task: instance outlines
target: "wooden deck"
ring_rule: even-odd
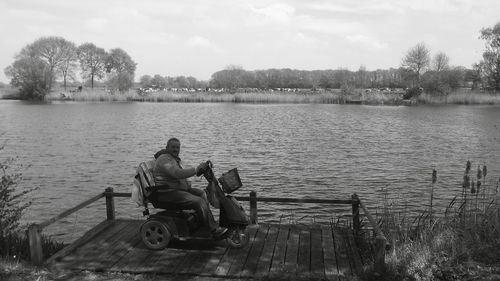
[[[281,277],[335,280],[347,280],[362,270],[363,263],[351,231],[352,230],[320,226],[262,224],[249,226],[250,243],[242,249],[233,249],[226,246],[225,241],[196,240],[182,241],[173,241],[166,250],[153,251],[146,248],[141,241],[139,230],[143,221],[118,219],[105,221],[83,236],[81,240],[63,250],[47,261],[50,265],[58,268],[131,273],[150,273],[181,276],[191,276],[233,278],[242,278]]]

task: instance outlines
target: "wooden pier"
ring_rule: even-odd
[[[241,278],[278,276],[291,278],[302,277],[324,280],[343,280],[359,273],[362,269],[363,263],[352,234],[345,229],[315,226],[262,224],[249,226],[250,243],[241,249],[228,248],[225,241],[214,241],[203,239],[195,240],[173,241],[166,250],[153,251],[146,248],[143,244],[138,231],[143,221],[131,220],[114,220],[103,223],[93,237],[66,253],[52,257],[49,261],[51,265],[59,268],[79,270],[89,270],[103,272],[152,273],[172,275],[190,275],[208,277]]]
[[[149,250],[143,245],[139,231],[141,224],[146,220],[134,220],[116,219],[114,209],[114,197],[130,197],[129,193],[114,193],[110,188],[103,193],[45,222],[35,225],[31,225],[28,232],[32,261],[36,264],[44,263],[52,267],[74,270],[87,270],[103,272],[147,273],[175,276],[190,276],[245,279],[270,277],[323,280],[348,280],[362,271],[363,267],[375,262],[374,267],[382,270],[384,263],[386,240],[360,200],[354,195],[350,200],[301,199],[283,198],[282,202],[323,203],[350,204],[353,210],[353,228],[319,225],[287,224],[253,224],[248,227],[250,242],[244,248],[238,249],[229,248],[224,241],[213,241],[205,239],[172,241],[166,249],[158,251]],[[41,245],[41,232],[44,227],[74,212],[103,197],[106,197],[107,219],[86,233],[79,239],[44,261]],[[373,225],[376,236],[373,242],[375,261],[363,260],[357,247],[356,234],[360,229],[359,214],[360,209],[364,211],[366,217]],[[256,201],[275,202],[280,198],[258,198],[254,192],[248,197],[238,197],[239,200],[250,201],[252,222],[257,223]]]

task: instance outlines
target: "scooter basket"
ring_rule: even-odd
[[[240,188],[242,184],[240,177],[238,173],[237,168],[235,168],[230,170],[226,173],[223,173],[221,177],[218,180],[220,184],[221,184],[224,191],[228,194],[229,194]]]

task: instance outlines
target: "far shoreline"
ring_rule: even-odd
[[[338,89],[324,89],[314,90],[310,89],[292,90],[264,90],[254,91],[250,90],[228,91],[189,91],[181,92],[169,90],[162,90],[142,93],[132,90],[123,93],[106,91],[102,89],[84,89],[80,91],[54,91],[47,95],[43,101],[108,102],[159,102],[227,103],[270,104],[344,104],[375,105],[406,106],[429,105],[500,105],[500,94],[477,91],[472,91],[468,89],[460,89],[446,95],[440,95],[424,93],[410,99],[403,99],[405,92],[401,90],[389,90],[355,89],[347,91]],[[23,100],[15,89],[0,89],[0,99],[9,100]]]

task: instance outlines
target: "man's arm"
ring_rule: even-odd
[[[173,178],[180,179],[185,179],[193,176],[196,174],[196,170],[194,167],[190,168],[184,168],[186,169],[181,168],[175,163],[172,161],[167,161],[165,164],[161,165],[162,170],[169,176]]]

